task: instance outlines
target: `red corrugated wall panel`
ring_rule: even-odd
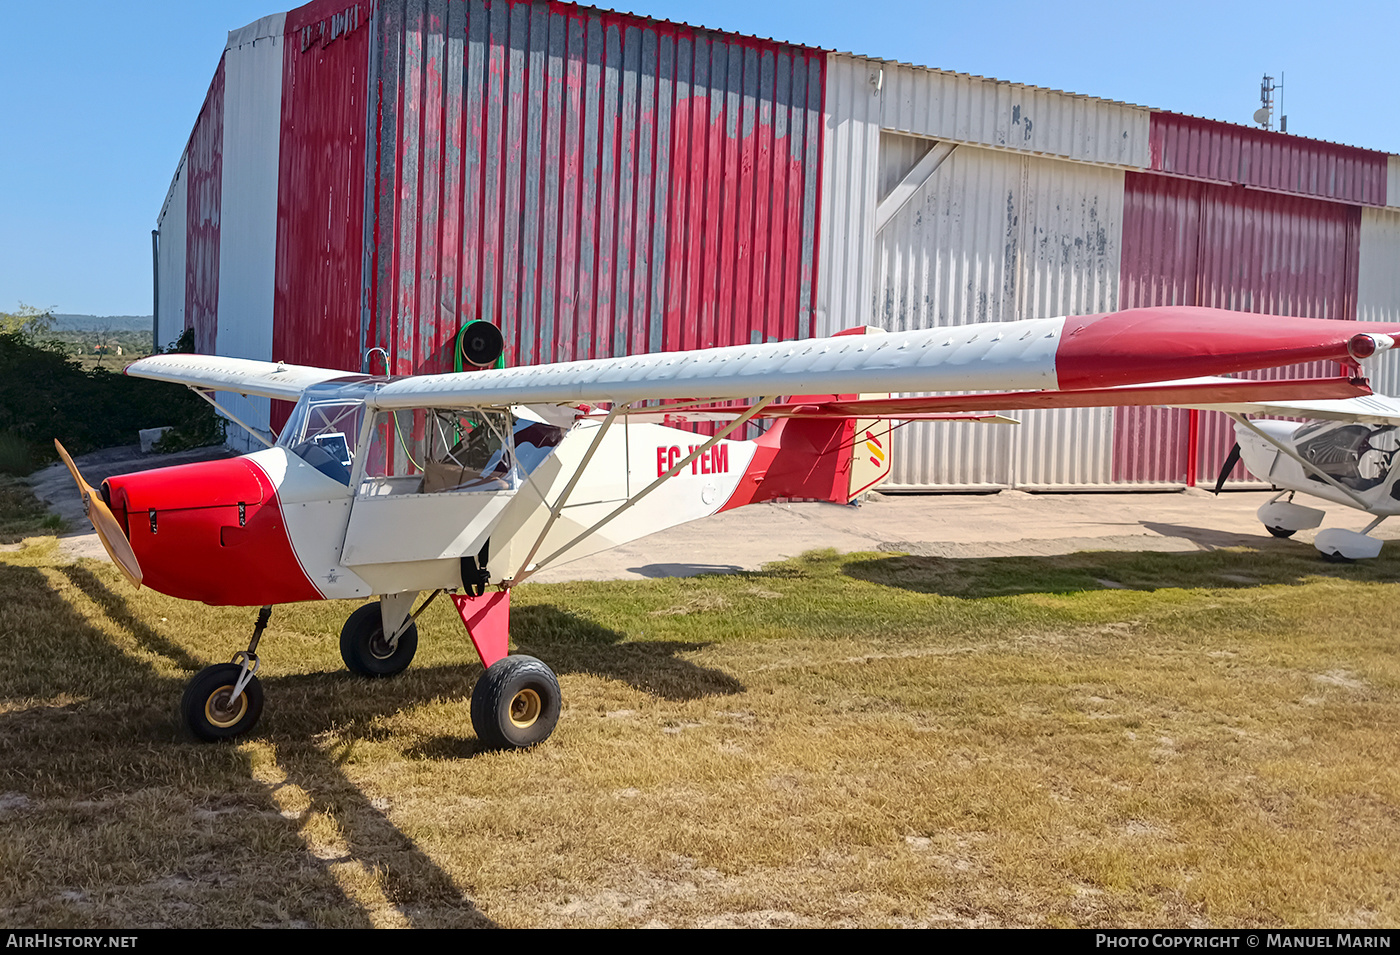
[[[185,313],[186,327],[194,330],[196,352],[203,354],[215,354],[219,281],[220,230],[225,72],[221,58],[187,146],[187,211]]]
[[[348,3],[344,0],[318,0],[288,13],[285,26],[277,216],[277,238],[273,316],[273,353],[277,360],[357,371],[361,366],[361,308],[367,76],[369,62],[370,2]],[[273,402],[273,428],[284,424],[290,404]]]
[[[451,339],[462,320],[482,316],[502,324],[513,364],[809,336],[813,304],[825,55],[818,51],[560,3],[394,0],[381,4],[376,58],[379,65],[374,293],[366,344],[389,347],[396,373],[449,368]]]
[[[1275,191],[1362,205],[1385,206],[1388,154],[1166,112],[1155,112],[1150,116],[1151,169],[1173,175],[1245,185]]]
[[[1125,177],[1124,230],[1120,303],[1125,307],[1171,304],[1203,305],[1242,311],[1327,318],[1355,319],[1360,221],[1359,206],[1130,171]],[[1188,417],[1187,412],[1121,408],[1115,412],[1114,481],[1179,483],[1187,479]],[[1213,478],[1234,438],[1227,418],[1212,412],[1199,415],[1197,478]],[[1337,369],[1320,364],[1261,372],[1260,377],[1333,374]]]

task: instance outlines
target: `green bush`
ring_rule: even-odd
[[[0,334],[0,471],[22,474],[55,458],[53,439],[58,438],[72,454],[137,443],[140,429],[170,425],[175,428],[162,443],[162,451],[213,444],[223,441],[225,424],[207,403],[183,386],[130,377],[100,368],[87,372],[67,358],[59,345],[31,341],[18,332]]]
[[[0,473],[21,474],[26,474],[33,470],[31,450],[29,444],[17,435],[8,431],[0,431]]]

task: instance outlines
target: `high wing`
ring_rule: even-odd
[[[180,384],[199,390],[231,392],[296,402],[307,388],[320,383],[350,376],[351,372],[313,367],[217,356],[170,354],[153,356],[135,361],[124,370],[127,375]]]
[[[1166,381],[1179,388],[1182,378],[1274,367],[1307,361],[1333,360],[1349,365],[1394,345],[1400,326],[1368,323],[1360,334],[1354,322],[1264,316],[1197,307],[1160,307],[1085,316],[970,325],[881,334],[735,346],[391,380],[378,389],[369,404],[384,409],[590,402],[619,404],[686,397],[722,400],[802,394],[858,394],[866,392],[996,392],[963,398],[963,406],[904,408],[907,415],[1008,409],[1007,395],[1036,395],[1026,407],[1065,406],[1076,400],[1102,405],[1124,403],[1116,389]],[[128,366],[127,374],[178,382],[197,388],[292,399],[315,383],[351,376],[346,372],[226,358],[170,355],[144,359]],[[1324,393],[1307,393],[1308,384],[1296,382],[1253,398],[1341,397],[1369,395],[1364,379],[1329,379]],[[1137,403],[1164,403],[1150,388],[1136,392]],[[1207,400],[1226,401],[1240,397],[1236,392],[1214,392]]]

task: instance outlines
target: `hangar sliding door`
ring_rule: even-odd
[[[1127,173],[1125,183],[1121,306],[1196,305],[1260,313],[1336,319],[1355,319],[1361,209],[1355,205],[1146,173]],[[1189,412],[1151,408],[1118,408],[1115,413],[1113,467],[1115,483],[1176,484],[1213,480],[1235,438],[1229,420],[1217,413],[1199,413],[1194,430]],[[1335,365],[1316,363],[1260,373],[1260,377],[1324,376],[1335,373]],[[1235,470],[1234,479],[1247,480],[1244,470]]]

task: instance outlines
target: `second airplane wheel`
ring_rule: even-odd
[[[484,745],[493,749],[513,749],[526,748],[542,742],[550,736],[560,716],[561,697],[557,678],[550,668],[538,659],[523,655],[510,655],[496,662],[481,675],[473,691],[471,709],[473,727]]]
[[[1267,531],[1276,538],[1285,539],[1292,537],[1296,532],[1295,530],[1266,525]]]
[[[250,731],[259,719],[263,706],[263,691],[257,677],[252,677],[236,699],[232,695],[243,668],[237,664],[225,663],[208,667],[198,673],[187,686],[181,702],[181,714],[185,723],[196,737],[208,742],[232,738]]]
[[[394,675],[406,669],[415,655],[418,636],[415,624],[410,624],[393,647],[385,637],[379,602],[371,602],[357,609],[349,616],[342,629],[340,645],[342,657],[348,669],[357,674],[374,677],[384,677]]]

